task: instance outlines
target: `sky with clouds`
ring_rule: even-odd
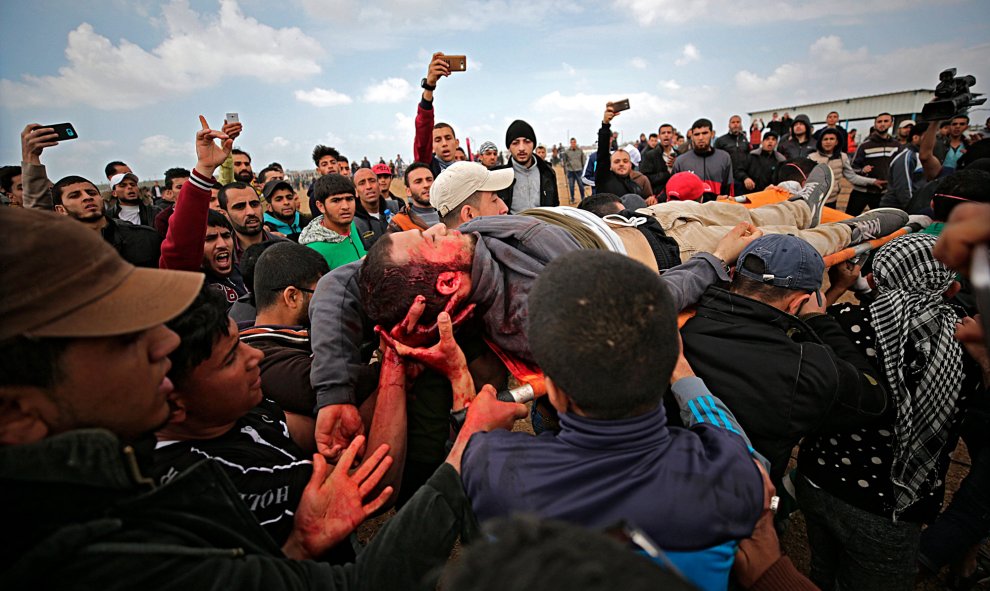
[[[194,165],[193,138],[201,112],[217,128],[226,112],[238,112],[246,130],[236,144],[252,153],[257,170],[274,159],[293,169],[313,167],[309,155],[315,143],[332,144],[352,159],[402,156],[410,161],[419,84],[433,51],[468,55],[468,71],[441,80],[435,99],[438,120],[449,121],[475,148],[487,139],[503,145],[506,126],[517,117],[531,122],[541,143],[564,142],[573,135],[583,144],[593,143],[605,102],[629,97],[632,108],[612,124],[628,139],[668,121],[683,130],[700,115],[713,119],[722,132],[729,115],[780,106],[933,86],[941,69],[952,67],[977,76],[977,90],[990,90],[990,3],[982,0],[791,1],[777,0],[461,0],[280,0],[91,0],[4,2],[0,30],[0,165],[20,161],[19,133],[26,123],[73,122],[81,139],[58,146],[43,155],[53,177],[76,173],[101,181],[104,163],[118,159],[128,162],[142,178],[159,178],[167,167]]]

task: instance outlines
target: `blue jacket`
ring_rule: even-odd
[[[687,429],[667,426],[663,407],[641,416],[620,420],[596,420],[561,412],[561,433],[546,432],[536,437],[517,432],[494,431],[473,436],[462,458],[462,480],[479,521],[519,512],[568,521],[592,528],[604,528],[624,518],[645,531],[690,581],[703,589],[726,589],[737,541],[750,536],[763,507],[763,484],[743,431],[727,408],[710,393],[699,378],[685,378],[672,387]]]

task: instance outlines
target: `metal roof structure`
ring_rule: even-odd
[[[795,105],[788,105],[749,113],[751,119],[762,119],[769,124],[775,111],[781,116],[787,111],[792,118],[798,114],[806,114],[815,126],[823,124],[828,113],[836,110],[840,116],[840,122],[871,120],[880,112],[888,112],[894,115],[895,120],[910,118],[915,119],[922,109],[923,105],[933,98],[933,89],[916,89],[820,102]]]

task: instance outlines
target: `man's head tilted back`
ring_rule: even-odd
[[[165,377],[169,367],[168,355],[179,343],[179,338],[162,324],[180,313],[192,301],[203,282],[203,274],[133,267],[122,258],[101,236],[68,217],[22,208],[1,208],[0,213],[0,235],[18,237],[8,241],[0,252],[3,280],[0,287],[0,445],[31,443],[63,432],[85,428],[105,428],[126,440],[157,429],[168,418],[167,396],[172,386]]]
[[[677,316],[672,298],[656,272],[637,262],[616,253],[581,250],[554,259],[539,277],[529,297],[528,339],[535,358],[554,388],[564,394],[569,402],[569,410],[600,419],[617,419],[640,415],[655,409],[666,389],[678,355]]]
[[[379,239],[369,251],[362,264],[358,284],[364,309],[370,319],[377,324],[390,328],[403,319],[416,296],[421,295],[426,298],[426,308],[420,319],[421,324],[430,325],[452,297],[465,298],[471,293],[471,276],[476,236],[448,229],[440,223],[425,231],[415,230],[386,234]]]

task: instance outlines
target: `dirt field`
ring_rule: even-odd
[[[804,520],[800,512],[792,514],[790,524],[781,542],[784,552],[788,554],[800,571],[808,575],[810,567],[810,554]],[[950,501],[959,484],[969,471],[970,459],[964,444],[960,443],[952,455],[952,461],[946,481],[946,505]],[[359,529],[359,538],[363,541],[369,540],[391,514],[370,521]],[[947,585],[944,572],[942,576],[920,582],[915,586],[916,591],[934,591],[946,589]],[[558,193],[562,206],[568,203],[568,194],[566,186],[566,176],[561,167],[557,165]],[[851,187],[845,179],[839,179],[841,188],[839,199],[840,208],[845,207]],[[393,193],[399,195],[405,194],[405,188],[401,179],[395,179],[392,186]],[[528,420],[518,422],[513,430],[532,432],[531,425]],[[304,198],[302,203],[309,203]],[[795,461],[792,457],[792,468]],[[795,458],[797,450],[793,451]]]

